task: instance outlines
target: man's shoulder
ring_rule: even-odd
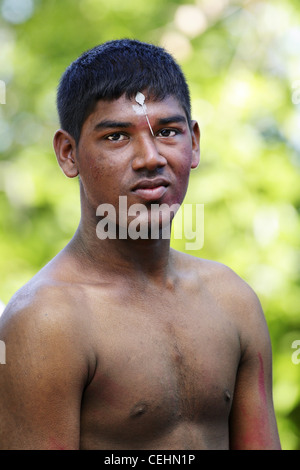
[[[245,283],[232,268],[218,261],[198,257],[185,253],[179,252],[175,252],[175,257],[177,261],[179,267],[184,270],[188,270],[193,272],[197,277],[200,276],[202,281],[212,282],[216,284],[222,279],[232,283]]]
[[[67,283],[63,283],[48,279],[36,277],[31,280],[16,292],[8,303],[0,318],[0,338],[6,345],[8,359],[17,366],[19,358],[24,358],[28,364],[32,364],[32,371],[41,366],[41,361],[47,357],[48,362],[53,359],[56,363],[52,367],[63,367],[63,364],[72,363],[73,359],[80,356],[77,362],[80,375],[85,374],[86,358],[91,357],[90,348],[86,341],[88,326],[83,320],[82,312],[76,306],[76,298],[71,297],[73,291]]]
[[[261,310],[260,302],[255,292],[249,284],[236,272],[230,267],[218,261],[195,257],[184,253],[178,254],[178,264],[183,273],[189,273],[191,279],[196,289],[204,289],[210,293],[225,306],[229,307],[231,311],[236,310],[240,313],[246,310]]]
[[[186,265],[186,272],[188,272],[188,265],[190,270],[194,271],[194,275],[190,279],[192,279],[194,299],[198,292],[201,300],[201,293],[211,301],[211,306],[215,305],[218,310],[235,327],[239,335],[242,351],[250,344],[256,341],[257,344],[269,344],[269,335],[266,320],[261,303],[256,293],[250,285],[231,268],[219,262],[203,259],[195,259],[191,256],[184,258]]]
[[[12,325],[16,328],[21,328],[34,326],[49,328],[49,324],[64,323],[71,322],[73,318],[70,312],[74,311],[73,307],[75,303],[72,294],[73,290],[71,285],[65,282],[60,282],[48,277],[37,275],[30,280],[15,293],[11,298],[3,312],[0,318],[0,326]]]

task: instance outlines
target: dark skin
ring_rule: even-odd
[[[175,98],[169,97],[162,101],[147,100],[148,115],[154,132],[154,138],[144,116],[135,110],[134,102],[122,97],[111,102],[100,101],[84,123],[78,146],[67,132],[60,130],[55,134],[54,145],[59,164],[68,177],[80,176],[82,216],[78,229],[70,243],[24,287],[12,298],[0,320],[0,339],[6,342],[7,363],[0,368],[0,448],[8,449],[279,449],[280,445],[272,400],[272,364],[269,334],[259,301],[249,286],[227,267],[218,263],[196,258],[170,249],[169,240],[98,239],[96,235],[96,207],[105,201],[118,209],[118,196],[126,196],[129,204],[142,203],[149,207],[159,193],[159,203],[173,204],[182,202],[187,188],[190,170],[198,165],[200,132],[196,121],[189,127],[183,110]],[[136,189],[137,181],[155,175],[165,180],[152,192]]]

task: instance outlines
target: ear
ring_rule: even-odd
[[[60,129],[54,134],[53,144],[57,159],[60,166],[63,171],[67,177],[72,178],[76,177],[79,173],[77,168],[76,159],[76,144],[74,139],[67,131]]]
[[[197,168],[198,165],[200,161],[200,131],[199,127],[198,122],[193,120],[191,123],[191,128],[192,148],[192,161],[191,168],[193,169]]]

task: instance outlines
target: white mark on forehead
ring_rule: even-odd
[[[140,92],[138,92],[135,97],[135,101],[139,104],[137,105],[132,105],[133,110],[139,115],[144,114],[147,120],[148,125],[152,135],[153,137],[154,135],[150,122],[148,118],[147,112],[147,108],[145,104],[145,96]]]
[[[145,96],[140,92],[139,91],[136,95],[135,100],[139,105],[144,106],[145,100]]]
[[[132,105],[132,108],[137,115],[143,115],[145,114],[143,108],[139,105]]]

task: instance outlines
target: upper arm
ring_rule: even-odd
[[[6,364],[0,366],[0,448],[5,450],[14,449],[77,449],[79,445],[80,432],[80,411],[81,397],[86,375],[86,360],[80,352],[80,347],[74,325],[70,319],[69,312],[62,312],[67,315],[59,314],[58,306],[53,305],[46,308],[35,304],[10,312],[5,312],[1,318],[0,335],[1,340],[5,342],[6,350]]]
[[[259,301],[253,291],[248,286],[244,289],[244,306],[241,310],[242,323],[240,327],[242,353],[237,375],[233,402],[230,419],[230,449],[280,449],[280,445],[272,397],[272,356],[271,345],[268,328]]]

